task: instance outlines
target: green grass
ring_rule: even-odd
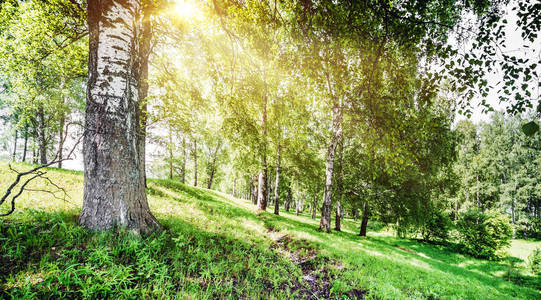
[[[540,299],[541,280],[526,269],[525,260],[535,247],[541,247],[541,241],[513,240],[509,259],[497,262],[476,259],[453,252],[449,248],[394,237],[374,224],[367,238],[357,237],[359,223],[349,219],[343,222],[343,231],[329,235],[317,231],[318,220],[312,220],[306,213],[299,216],[282,211],[280,217],[266,212],[258,213],[251,203],[216,192],[187,186],[167,180],[149,180],[149,206],[167,230],[153,236],[139,238],[123,232],[93,233],[76,226],[82,200],[82,173],[49,169],[49,178],[66,188],[71,198],[66,203],[42,192],[27,192],[18,200],[16,213],[0,220],[0,297],[25,298],[61,297],[78,298],[189,298],[201,299],[238,298],[294,298],[311,297],[310,290],[317,296],[329,294],[331,298],[348,298],[363,293],[366,299]],[[4,190],[12,177],[5,163],[0,163],[0,191]],[[32,189],[52,189],[41,180],[31,185]],[[28,169],[26,165],[15,165],[21,169]],[[311,285],[308,275],[317,281]],[[321,286],[325,294],[317,294]]]

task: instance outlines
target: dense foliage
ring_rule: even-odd
[[[477,210],[470,210],[462,214],[457,222],[457,229],[459,233],[459,243],[463,251],[473,256],[483,258],[494,259],[501,258],[504,252],[502,250],[509,245],[512,234],[512,229],[508,217],[494,211],[485,212],[481,212]]]

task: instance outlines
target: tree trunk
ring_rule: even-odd
[[[83,147],[85,172],[84,177],[84,198],[80,221],[81,225],[91,230],[105,230],[117,227],[125,227],[136,234],[147,234],[161,227],[150,211],[145,192],[144,151],[144,125],[146,119],[143,102],[147,87],[147,54],[142,53],[150,36],[148,14],[143,14],[141,2],[134,0],[121,0],[113,2],[88,1],[89,49],[89,76],[87,90],[86,122]]]
[[[197,139],[194,138],[193,142],[194,142],[192,153],[194,160],[194,186],[197,186],[198,180],[197,176],[198,174],[197,157]]]
[[[341,122],[342,116],[341,108],[337,100],[335,102],[332,111],[332,118],[333,124],[331,141],[327,149],[326,166],[326,178],[324,190],[324,195],[319,229],[329,233],[331,230],[331,217],[332,197],[334,158],[336,149],[341,140],[342,136]]]
[[[12,156],[12,161],[15,162],[17,149],[18,134],[18,130],[15,130],[14,140],[14,144]]]
[[[280,203],[279,198],[279,194],[280,174],[280,167],[281,169],[280,162],[280,144],[278,144],[277,149],[277,161],[275,181],[274,198],[274,214],[279,215],[279,205]]]
[[[173,178],[173,146],[172,129],[170,123],[169,126],[169,179],[172,180]]]
[[[312,208],[312,219],[316,220],[317,208],[317,194],[315,194],[313,199]]]
[[[267,144],[266,146],[267,140],[267,97],[265,94],[264,98],[264,102],[262,118],[262,126],[263,130],[262,137],[262,145],[260,150],[261,152],[261,168],[259,173],[258,190],[258,197],[257,201],[258,205],[258,209],[262,210],[266,210],[268,197],[267,199],[267,165],[266,156]]]
[[[342,163],[343,159],[343,139],[340,139],[339,145],[338,156],[338,165],[336,185],[336,193],[335,197],[336,199],[335,222],[335,231],[341,231],[341,217],[342,219],[341,203],[343,183],[342,179],[343,173],[343,167]]]
[[[337,197],[336,209],[335,216],[335,230],[337,231],[341,231],[341,220],[342,216],[341,205],[340,197]]]
[[[28,143],[28,128],[26,125],[25,129],[24,138],[24,147],[23,151],[22,162],[25,162],[26,160],[27,149]]]
[[[183,154],[183,162],[181,168],[181,181],[184,185],[185,184],[186,172],[187,157],[186,144],[186,140],[184,136],[183,136],[182,140]]]
[[[213,181],[216,170],[216,161],[218,152],[221,147],[221,143],[219,143],[216,147],[212,157],[212,161],[211,165],[209,178],[207,184],[207,188],[210,189],[212,188]]]
[[[255,205],[257,205],[258,193],[258,187],[257,185],[258,181],[258,177],[256,176],[255,175],[252,181],[251,180],[252,192],[251,197],[252,199],[252,203]]]
[[[357,221],[358,217],[358,209],[355,205],[353,208],[352,214],[354,221]]]
[[[300,201],[301,200],[297,199],[295,201],[295,212],[297,216],[299,215],[300,211]]]
[[[286,212],[289,212],[292,198],[292,192],[290,184],[287,191],[288,193],[287,198],[284,205],[285,207]]]
[[[258,188],[257,201],[258,209],[262,210],[266,210],[267,204],[267,171],[265,167],[264,169],[260,170],[258,178]]]
[[[359,235],[364,237],[366,236],[368,219],[369,215],[369,208],[368,203],[369,202],[365,201],[363,210],[363,214],[362,219],[360,233]]]
[[[38,121],[38,134],[39,150],[40,164],[47,164],[47,144],[45,128],[46,128],[44,110],[42,106],[41,105],[38,109],[37,117]]]
[[[61,169],[62,167],[63,154],[64,142],[65,142],[64,138],[64,134],[65,118],[63,115],[60,119],[59,126],[59,136],[58,155],[58,168]]]

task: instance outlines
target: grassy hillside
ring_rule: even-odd
[[[267,212],[258,213],[250,203],[219,193],[165,180],[150,180],[148,191],[150,207],[165,228],[164,232],[142,239],[118,232],[94,234],[76,226],[82,200],[82,173],[49,169],[48,176],[66,189],[71,197],[64,202],[45,192],[27,192],[19,199],[16,213],[0,220],[0,297],[27,298],[54,296],[93,298],[171,298],[215,299],[220,298],[313,298],[418,299],[540,299],[541,281],[524,269],[524,259],[541,242],[516,240],[510,249],[513,259],[496,262],[475,259],[455,253],[443,247],[396,238],[384,232],[370,232],[367,238],[356,237],[358,224],[349,219],[344,222],[345,231],[328,235],[317,231],[317,220],[284,212],[279,217]],[[0,163],[0,191],[4,191],[12,176],[5,163]],[[46,181],[41,180],[32,185],[32,189],[53,189]],[[17,165],[20,170],[29,166]]]

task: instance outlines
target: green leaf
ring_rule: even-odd
[[[522,126],[522,131],[528,136],[532,136],[537,132],[539,131],[539,126],[535,121],[531,121],[523,125]]]

